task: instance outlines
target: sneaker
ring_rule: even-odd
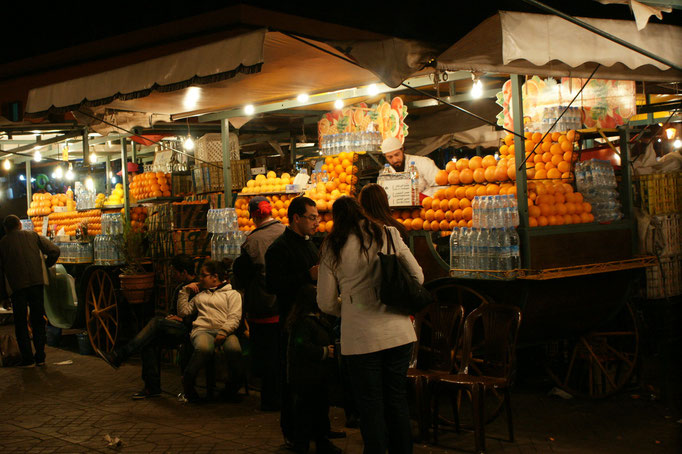
[[[159,397],[161,393],[160,391],[151,391],[146,388],[144,388],[144,389],[136,393],[131,396],[133,400],[140,400],[148,398],[157,397]]]
[[[108,364],[114,369],[118,369],[122,362],[114,350],[107,352],[97,349],[98,355]]]
[[[19,368],[23,368],[25,369],[30,368],[34,368],[35,366],[35,362],[31,360],[32,361],[24,361],[20,362],[17,366]]]

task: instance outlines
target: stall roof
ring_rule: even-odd
[[[595,62],[602,65],[595,77],[602,78],[665,82],[682,81],[682,73],[593,33],[556,16],[528,13],[501,11],[480,24],[437,58],[438,67],[443,70],[465,70],[469,71],[556,76],[588,77],[595,68]],[[671,25],[649,24],[639,32],[634,21],[606,19],[579,18],[587,23],[682,66],[682,53],[679,48],[682,38],[682,27]]]

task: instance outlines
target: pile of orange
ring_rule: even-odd
[[[44,216],[48,215],[54,211],[54,207],[64,206],[70,211],[75,211],[75,202],[65,194],[57,194],[53,195],[48,193],[36,193],[32,195],[32,200],[30,207],[27,211],[27,215],[30,217],[35,216]]]
[[[289,195],[283,194],[281,195],[275,195],[265,196],[270,202],[272,206],[272,217],[286,225],[288,225],[288,221],[287,212],[290,202],[296,195]],[[255,225],[250,217],[248,210],[248,204],[251,197],[238,197],[235,202],[235,209],[238,219],[239,230],[246,231],[255,230]]]
[[[57,212],[49,214],[48,221],[48,226],[55,226],[56,233],[63,227],[67,235],[75,235],[77,227],[87,225],[88,235],[94,235],[101,234],[101,210],[89,210],[80,212],[73,211],[63,212]],[[35,232],[42,233],[43,217],[31,217]]]
[[[248,180],[245,187],[240,191],[244,194],[269,193],[283,193],[286,189],[286,185],[293,184],[294,178],[289,175],[289,173],[284,172],[278,177],[275,171],[268,171],[265,175],[261,174],[257,175],[254,179]]]
[[[325,183],[317,183],[314,188],[303,194],[315,201],[319,212],[323,212],[330,211],[335,200],[344,195],[355,195],[356,191],[358,167],[354,164],[358,159],[358,155],[353,152],[342,152],[335,156],[325,156],[325,162],[321,167],[321,171],[326,174],[328,181]]]
[[[473,227],[472,219],[473,215],[472,202],[475,196],[507,194],[516,195],[516,186],[511,183],[507,182],[500,184],[451,185],[447,188],[438,190],[433,197],[427,197],[422,200],[422,209],[402,210],[393,211],[393,217],[402,222],[408,230],[420,230],[450,232],[456,227]]]
[[[529,182],[528,187],[528,199],[529,227],[586,223],[594,222],[591,205],[583,199],[582,194],[574,191],[572,186],[567,183],[545,181],[541,182]]]
[[[572,179],[572,168],[577,156],[574,152],[575,143],[578,138],[577,134],[573,129],[565,132],[556,132],[545,134],[539,132],[531,133],[526,131],[524,140],[527,174],[529,179],[541,180],[550,179],[561,179],[565,180]],[[499,151],[500,155],[504,157],[509,156],[513,157],[515,153],[514,136],[509,133],[504,139]]]
[[[136,200],[154,198],[167,197],[171,197],[171,177],[170,173],[156,172],[146,172],[144,173],[133,176],[132,180],[129,185],[129,190],[132,197]]]
[[[142,206],[131,208],[131,227],[134,232],[142,232],[146,230],[145,221],[148,216],[147,207]],[[125,209],[122,209],[120,213],[125,214]]]

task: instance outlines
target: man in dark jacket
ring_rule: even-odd
[[[267,291],[276,295],[279,312],[280,340],[280,377],[282,384],[282,393],[280,422],[285,442],[290,443],[294,436],[292,394],[286,381],[287,333],[285,327],[285,322],[294,302],[298,291],[304,284],[316,284],[319,266],[319,252],[310,237],[315,233],[319,224],[319,215],[314,201],[306,197],[297,197],[291,201],[288,211],[289,226],[270,246],[265,254],[266,280]]]
[[[6,234],[0,241],[0,300],[5,308],[10,297],[13,308],[16,338],[22,357],[21,367],[43,366],[45,362],[45,353],[44,348],[46,339],[43,296],[44,286],[48,284],[47,269],[56,263],[60,255],[60,249],[48,239],[32,231],[23,231],[20,219],[14,215],[10,215],[5,218],[3,223]],[[30,307],[30,317],[33,334],[33,344],[36,351],[33,356],[28,330],[27,311]]]
[[[244,312],[248,321],[253,351],[254,368],[262,378],[261,395],[261,411],[276,411],[280,409],[279,352],[279,315],[275,295],[267,292],[265,282],[265,253],[274,240],[282,234],[285,229],[283,224],[272,218],[272,206],[266,197],[258,196],[251,199],[248,206],[250,215],[257,228],[249,234],[241,248],[241,254],[235,261],[233,267],[234,276],[233,287],[244,292],[243,304]]]

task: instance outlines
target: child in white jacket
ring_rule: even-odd
[[[183,376],[183,393],[182,400],[192,402],[199,398],[194,386],[197,374],[207,363],[212,356],[215,348],[222,348],[226,355],[231,373],[230,383],[227,390],[228,394],[236,394],[242,382],[243,372],[240,343],[235,333],[240,323],[242,312],[241,295],[230,286],[227,276],[232,260],[226,260],[222,262],[206,261],[201,268],[198,283],[190,283],[181,290],[178,297],[178,315],[182,317],[197,314],[196,319],[193,324],[190,336],[194,350]]]

